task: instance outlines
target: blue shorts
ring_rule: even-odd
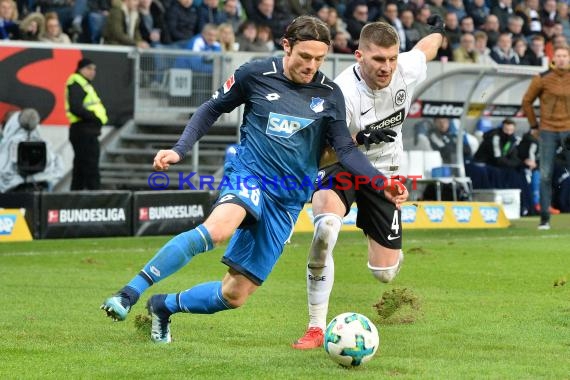
[[[244,207],[248,215],[231,239],[221,262],[245,276],[257,285],[261,285],[269,275],[283,251],[284,245],[291,237],[295,223],[300,212],[300,207],[287,207],[275,201],[261,189],[239,183],[249,174],[244,170],[237,171],[231,170],[225,173],[230,182],[231,186],[225,186],[214,206],[225,203],[233,203]]]

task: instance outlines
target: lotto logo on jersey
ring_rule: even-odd
[[[12,232],[14,228],[16,220],[16,215],[15,215],[7,214],[9,215],[4,215],[0,216],[0,235],[10,235]]]
[[[425,211],[430,221],[435,223],[439,223],[443,222],[445,211],[445,207],[443,206],[425,206]]]
[[[452,209],[455,219],[458,223],[469,223],[471,219],[472,211],[472,207],[470,206],[453,206]]]
[[[279,114],[271,112],[269,115],[267,128],[266,129],[266,134],[275,136],[280,137],[288,138],[299,131],[309,126],[314,120]]]
[[[497,207],[487,206],[481,206],[479,209],[481,215],[485,223],[492,224],[497,223],[499,215],[499,210]]]

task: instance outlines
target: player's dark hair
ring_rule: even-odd
[[[371,44],[386,48],[391,47],[395,45],[399,45],[399,36],[395,29],[388,23],[379,21],[381,22],[374,22],[366,24],[361,31],[359,41],[359,49]]]
[[[331,46],[331,36],[329,27],[321,20],[312,16],[304,15],[296,18],[287,26],[283,39],[287,39],[291,47],[295,45],[297,42],[304,41],[319,41]]]

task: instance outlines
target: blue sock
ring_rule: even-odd
[[[165,301],[167,307],[172,313],[181,312],[200,314],[211,314],[232,308],[228,302],[224,298],[222,294],[222,285],[221,281],[214,281],[197,285],[190,289],[176,294],[168,294]]]
[[[183,267],[197,254],[208,251],[214,248],[214,244],[206,228],[202,224],[191,230],[177,235],[164,245],[159,251],[144,267],[141,272],[130,281],[127,286],[133,288],[139,295],[155,283],[171,275]]]

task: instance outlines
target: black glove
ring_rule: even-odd
[[[395,137],[397,136],[397,132],[391,129],[387,128],[388,129],[378,129],[370,131],[361,131],[356,134],[356,140],[359,145],[365,145],[367,151],[370,147],[370,144],[377,144],[381,142],[391,142],[395,141]]]
[[[443,34],[441,35],[445,37],[445,24],[443,19],[440,15],[436,14],[433,14],[428,18],[427,23],[429,26],[429,30],[430,30],[429,34],[438,33]]]

